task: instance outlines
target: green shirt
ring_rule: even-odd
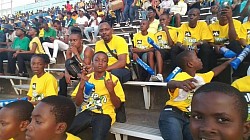
[[[16,50],[20,49],[21,50],[27,51],[29,47],[30,39],[27,37],[23,37],[25,38],[21,39],[18,37],[16,37],[13,42],[12,47],[12,49]]]
[[[50,28],[49,27],[48,31],[45,31],[44,29],[44,38],[48,37],[52,37],[56,38],[56,31],[54,29]]]

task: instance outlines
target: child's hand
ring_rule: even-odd
[[[110,77],[110,79],[106,80],[104,77],[104,80],[105,86],[109,92],[110,94],[110,92],[114,92],[114,88],[117,84],[118,80],[117,80],[114,82],[113,82],[111,73],[109,73]]]
[[[133,54],[133,59],[135,62],[138,57],[139,57],[138,54],[134,53]]]
[[[187,92],[190,91],[194,90],[196,87],[194,83],[193,82],[197,83],[197,80],[193,78],[189,79],[183,81],[179,81],[177,85],[178,88],[182,89]]]

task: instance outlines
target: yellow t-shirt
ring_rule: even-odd
[[[154,19],[154,21],[152,23],[151,22],[147,31],[153,33],[153,34],[157,33],[158,26],[160,22],[158,21],[160,20]]]
[[[241,27],[240,32],[238,35],[240,39],[245,39],[247,44],[250,44],[250,21],[246,21],[248,22],[243,23]]]
[[[168,93],[170,94],[170,98],[166,103],[166,105],[170,105],[178,108],[184,112],[188,112],[190,111],[190,107],[193,93],[188,93],[188,95],[182,95],[179,93],[179,89],[178,88],[172,93]],[[200,77],[200,79],[203,79],[203,83],[209,83],[212,79],[214,75],[214,72],[212,71],[210,71],[206,73],[198,73],[194,76]],[[173,80],[178,81],[183,81],[194,77],[191,76],[185,72],[181,72],[176,75]]]
[[[82,106],[82,110],[86,110],[86,109],[96,113],[101,113],[106,114],[110,116],[112,120],[112,124],[115,122],[116,118],[115,108],[111,101],[109,93],[106,87],[103,79],[98,80],[94,79],[94,72],[89,75],[91,76],[88,82],[94,84],[95,86],[94,90],[91,95],[88,101],[88,103]],[[116,76],[112,75],[112,79],[113,81],[117,81],[118,80],[117,84],[114,89],[116,95],[120,98],[121,102],[125,102],[125,95],[122,87],[120,83],[120,82]],[[78,85],[73,92],[71,96],[74,97],[76,96],[79,86],[79,83]],[[108,72],[106,72],[105,77],[106,80],[111,78]]]
[[[156,40],[156,44],[162,49],[170,49],[170,46],[168,44],[167,36],[165,31],[160,31],[156,33],[155,36]],[[170,36],[174,43],[174,45],[177,41],[177,29],[169,26],[167,26]]]
[[[39,30],[39,35],[37,36],[41,37],[44,37],[44,29],[43,28]]]
[[[101,11],[97,11],[98,16],[101,17],[99,16],[104,16],[104,11],[99,12]]]
[[[32,97],[31,101],[36,101],[48,96],[54,95],[58,95],[58,84],[56,78],[51,74],[46,72],[44,75],[39,78],[38,79],[37,75],[34,75],[31,80],[29,90],[27,94],[27,96]]]
[[[134,43],[134,47],[141,49],[148,49],[152,47],[153,46],[149,44],[147,40],[147,39],[149,36],[152,40],[153,38],[154,43],[156,41],[155,38],[154,34],[149,32],[148,33],[148,34],[144,36],[140,33],[142,32],[139,32],[135,34],[133,38]]]
[[[30,51],[31,50],[34,42],[35,43],[37,44],[37,47],[35,51],[35,54],[45,54],[45,53],[43,49],[42,45],[39,38],[37,37],[35,37],[30,41],[29,46]]]
[[[202,21],[198,21],[196,27],[194,28],[190,28],[188,24],[189,23],[186,23],[182,24],[179,30],[179,32],[177,42],[179,42],[183,44],[184,45],[191,46],[193,43],[204,40],[212,40],[213,37],[210,31],[209,30],[207,23]]]
[[[214,23],[209,25],[209,26],[210,31],[213,35],[212,43],[213,42],[216,44],[222,44],[226,42],[229,38],[228,35],[229,27],[227,23],[225,26],[221,26],[219,23],[219,21],[218,21]],[[241,24],[240,21],[233,19],[234,26],[237,34],[238,36],[240,33]],[[238,40],[238,37],[237,38]]]
[[[125,40],[125,39],[119,36],[113,35],[112,34],[112,38],[110,42],[108,43],[107,44],[111,51],[115,54],[119,55],[123,54],[127,54],[127,64],[131,63],[130,62],[128,52],[128,45]],[[101,51],[105,52],[108,56],[109,57],[108,66],[112,65],[118,61],[116,58],[111,55],[105,46],[104,40],[103,39],[101,40],[97,42],[96,41],[95,52]]]
[[[80,138],[69,133],[66,133],[67,137],[67,139],[65,140],[82,140]]]
[[[245,76],[245,77],[238,79],[232,83],[232,86],[238,89],[239,91],[244,92],[250,92],[250,76]]]

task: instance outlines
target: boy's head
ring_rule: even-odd
[[[30,122],[30,120],[31,114],[33,110],[33,106],[30,102],[21,100],[19,101],[13,102],[9,104],[8,104],[0,110],[0,140],[8,140],[12,138],[17,139],[25,139],[25,134],[24,136],[27,127]]]
[[[197,54],[193,51],[186,50],[177,55],[176,60],[177,66],[179,66],[183,71],[187,71],[191,69],[193,69],[195,71],[199,70],[203,68],[202,66],[202,62],[201,61],[197,56]]]
[[[160,24],[167,26],[169,25],[170,21],[170,17],[169,13],[165,12],[162,13],[164,14],[161,14],[159,18],[160,22]]]
[[[217,14],[219,11],[219,6],[218,5],[215,5],[211,6],[210,10],[212,14]]]
[[[42,74],[40,73],[44,73],[44,68],[46,67],[50,60],[49,59],[48,55],[46,54],[36,54],[32,56],[31,61],[31,68],[33,72],[37,75]]]
[[[99,51],[100,52],[96,52],[93,57],[93,61],[92,59],[93,64],[94,72],[104,72],[108,66],[108,56],[105,52]]]
[[[76,110],[74,103],[69,98],[61,96],[50,96],[41,100],[34,109],[32,113],[32,120],[30,124],[28,125],[26,135],[26,139],[29,140],[37,140],[56,139],[61,136],[65,134],[66,131],[71,124],[75,116]]]
[[[194,93],[191,105],[191,110],[190,127],[194,140],[205,139],[210,139],[231,140],[241,140],[248,137],[249,129],[249,124],[250,123],[246,122],[248,114],[248,106],[244,95],[240,93],[237,89],[229,85],[222,83],[215,82],[207,84],[201,87]]]
[[[147,31],[149,27],[149,21],[145,19],[143,19],[140,24],[140,30],[143,32]]]

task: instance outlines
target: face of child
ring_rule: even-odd
[[[76,34],[72,34],[69,36],[70,46],[74,47],[79,48],[82,46],[82,42],[80,37],[78,37],[80,36]]]
[[[142,20],[144,21],[141,21],[140,25],[140,29],[141,31],[145,31],[149,28],[149,24],[148,21]]]
[[[241,140],[243,139],[244,131],[247,132],[244,129],[244,123],[235,106],[235,98],[222,93],[210,92],[208,93],[201,93],[197,95],[192,99],[192,103],[191,107],[192,107],[190,122],[190,127],[194,140],[205,140],[209,139],[218,140]]]
[[[44,69],[46,65],[43,59],[39,57],[33,57],[31,60],[31,68],[33,72],[37,75],[39,75],[43,73],[44,73]]]
[[[94,56],[93,64],[94,70],[96,72],[104,72],[106,69],[108,65],[108,60],[106,55],[100,53]]]
[[[161,15],[159,21],[160,19],[160,24],[165,25],[169,25],[169,16],[165,15]]]
[[[17,118],[13,117],[16,115],[14,110],[12,110],[8,108],[2,108],[0,111],[0,140],[9,140],[9,139],[17,136],[20,130],[19,129],[19,124],[20,124],[17,119]]]
[[[51,106],[45,103],[41,102],[39,102],[37,106],[34,109],[32,113],[32,120],[30,124],[28,125],[26,133],[26,140],[40,140],[53,139],[56,134],[55,135],[55,131],[57,126],[55,115],[53,114]]]
[[[192,54],[190,58],[191,63],[192,61],[193,67],[197,70],[199,70],[203,68],[203,65],[201,59],[196,56],[198,55],[194,52],[192,52]]]

